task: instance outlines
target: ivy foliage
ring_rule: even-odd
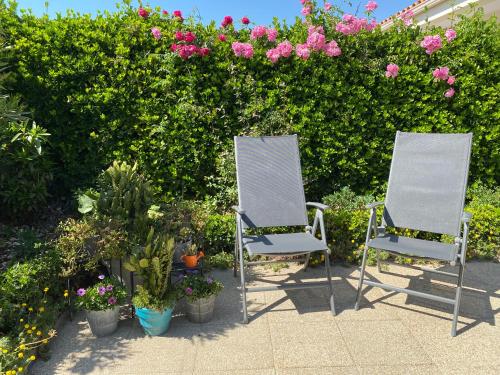
[[[33,111],[33,118],[50,132],[56,186],[65,191],[90,183],[103,167],[113,160],[137,161],[155,188],[167,197],[202,198],[208,195],[230,196],[216,181],[230,181],[227,171],[221,172],[221,160],[232,152],[233,135],[299,134],[304,179],[308,198],[317,199],[348,184],[357,193],[377,193],[387,177],[396,130],[426,132],[474,132],[471,181],[480,180],[491,185],[500,181],[499,124],[499,29],[495,19],[483,20],[482,13],[460,20],[454,27],[459,37],[429,57],[419,44],[425,35],[444,34],[442,29],[425,30],[417,26],[404,27],[401,23],[384,32],[379,29],[346,36],[335,31],[336,18],[323,14],[314,19],[315,24],[323,24],[328,40],[335,39],[344,52],[334,59],[316,52],[306,61],[294,56],[271,64],[264,52],[276,45],[266,41],[254,41],[255,56],[251,60],[235,57],[231,47],[233,41],[249,42],[249,30],[219,29],[215,22],[205,26],[191,17],[181,22],[154,9],[148,18],[138,17],[136,9],[125,3],[114,13],[101,13],[94,17],[72,12],[51,19],[16,10],[15,5],[0,3],[0,30],[14,50],[10,63],[18,76],[13,88]],[[177,30],[195,32],[197,45],[211,48],[211,55],[183,60],[169,50]],[[303,43],[307,36],[307,28],[298,17],[295,23],[289,25],[275,19],[274,26],[279,32],[278,41],[289,40],[294,44]],[[447,65],[456,77],[454,98],[445,98],[446,83],[433,81],[432,70]],[[401,67],[397,79],[385,78],[385,68],[391,62]],[[159,27],[163,37],[158,41],[151,36],[151,27]],[[227,42],[218,41],[218,33],[226,33]]]

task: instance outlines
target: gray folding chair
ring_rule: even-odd
[[[453,305],[454,309],[451,334],[455,337],[459,308],[464,268],[466,257],[468,226],[472,215],[463,211],[471,149],[472,134],[426,134],[397,132],[392,161],[381,226],[377,226],[376,206],[384,205],[383,201],[367,205],[370,215],[362,262],[355,310],[359,308],[363,284],[391,291],[400,292]],[[377,248],[377,265],[380,273],[379,251],[382,250],[411,257],[426,258],[449,262],[453,267],[458,262],[458,274],[432,270],[437,273],[457,277],[457,285],[455,299],[448,298],[376,282],[365,279],[365,270],[368,248]],[[386,227],[404,228],[454,236],[454,244],[410,238],[386,233]]]
[[[329,257],[330,251],[327,244],[323,219],[323,212],[328,206],[318,203],[305,202],[297,136],[258,137],[235,137],[235,150],[239,206],[232,207],[236,213],[235,255],[234,272],[236,277],[237,262],[239,262],[243,311],[243,322],[248,323],[246,293],[288,289],[300,289],[329,286],[331,312],[335,314]],[[243,249],[246,249],[250,258],[259,255],[268,257],[305,256],[306,265],[312,252],[321,251],[325,253],[325,264],[328,282],[287,283],[271,286],[247,288],[245,284],[245,267],[266,263],[283,262],[283,260],[252,261],[246,262],[243,255]],[[247,229],[251,229],[284,226],[305,226],[305,233],[251,235],[245,233]],[[312,228],[308,225],[306,206],[316,207],[316,214]],[[314,237],[319,224],[321,235],[321,240]]]

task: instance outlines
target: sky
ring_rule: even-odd
[[[249,17],[253,23],[266,25],[270,24],[275,16],[281,19],[286,19],[288,23],[293,23],[296,16],[300,15],[301,4],[299,0],[148,0],[144,0],[143,4],[148,4],[153,7],[158,6],[170,12],[174,10],[180,10],[186,15],[194,12],[200,15],[204,23],[208,23],[212,20],[219,22],[225,15],[231,15],[235,20],[245,16]],[[59,12],[64,14],[67,9],[71,8],[81,13],[95,13],[100,10],[116,10],[116,3],[122,0],[48,0],[48,13],[52,16]],[[378,9],[375,10],[374,15],[379,22],[411,4],[415,0],[378,0]],[[353,13],[359,8],[359,15],[363,12],[364,6],[369,0],[329,0],[329,2]],[[40,15],[46,13],[45,0],[17,0],[20,8],[31,8],[35,14]],[[133,0],[133,3],[138,4],[137,0]],[[323,4],[322,0],[318,4]]]

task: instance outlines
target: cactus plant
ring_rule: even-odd
[[[147,227],[148,210],[151,204],[152,198],[152,194],[150,183],[138,172],[137,163],[132,166],[124,162],[114,161],[112,165],[103,173],[101,180],[101,189],[97,203],[97,212],[102,215],[105,215],[117,220],[124,222],[128,229],[140,233]]]
[[[170,283],[170,276],[174,254],[175,244],[174,238],[164,235],[155,235],[154,228],[151,228],[148,234],[145,246],[140,248],[126,261],[124,265],[126,269],[139,275],[143,280],[142,285],[137,288],[141,303],[136,303],[134,299],[134,305],[149,305],[140,307],[154,308],[158,310],[172,305],[175,301]]]

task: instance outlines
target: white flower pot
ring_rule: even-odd
[[[117,329],[117,325],[119,320],[119,313],[120,307],[116,305],[115,307],[107,310],[101,311],[86,311],[86,316],[91,330],[94,335],[98,337],[104,336],[108,335],[112,333]]]

